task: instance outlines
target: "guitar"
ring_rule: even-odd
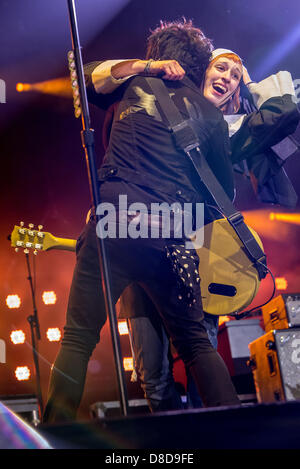
[[[218,219],[204,226],[204,242],[202,248],[196,248],[200,261],[200,272],[203,310],[213,315],[226,315],[240,312],[252,302],[258,292],[260,281],[257,271],[242,248],[242,243],[234,230],[226,219]],[[50,233],[42,231],[41,225],[36,231],[31,224],[27,230],[22,223],[21,226],[15,226],[11,236],[11,246],[17,248],[24,248],[26,252],[34,248],[35,252],[56,249],[75,251],[76,240],[56,237]],[[254,237],[263,250],[262,243],[257,233],[249,227]]]

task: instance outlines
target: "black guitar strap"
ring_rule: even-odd
[[[167,88],[161,79],[151,77],[147,77],[146,79],[154,94],[169,125],[170,130],[173,134],[177,146],[182,149],[191,161],[201,180],[211,195],[216,205],[223,215],[234,229],[245,248],[245,252],[257,270],[260,279],[265,278],[268,271],[266,267],[266,256],[255,239],[247,225],[245,224],[243,216],[234,206],[228,196],[210,168],[200,148],[200,142],[189,121],[182,118],[181,114],[169,95]]]

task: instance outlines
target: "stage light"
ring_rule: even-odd
[[[122,335],[128,335],[128,329],[127,322],[125,319],[124,321],[120,321],[118,322],[118,326],[119,334]]]
[[[283,277],[278,277],[274,279],[276,280],[275,281],[276,289],[279,290],[286,290],[288,286],[288,284],[287,280]]]
[[[220,316],[219,319],[219,326],[224,323],[231,320],[231,318],[229,316],[225,315],[224,316]]]
[[[16,88],[17,91],[20,92],[29,91],[30,89],[30,84],[22,83],[17,83]]]
[[[14,309],[19,308],[21,304],[21,300],[19,296],[16,294],[10,294],[12,295],[8,295],[6,299],[6,305],[9,307],[7,308]]]
[[[124,357],[123,360],[123,366],[125,371],[133,371],[133,358],[131,357]]]
[[[11,332],[10,337],[11,340],[13,344],[17,345],[18,344],[23,344],[25,341],[25,333],[21,330],[15,330]]]
[[[54,304],[56,303],[56,299],[57,299],[56,295],[54,291],[44,291],[42,295],[43,302],[47,305]]]
[[[43,82],[31,83],[20,83],[20,82],[16,84],[16,90],[19,92],[37,92],[41,93],[54,95],[68,98],[72,97],[72,90],[70,81],[70,77],[64,77],[60,78],[49,80]]]
[[[276,220],[299,225],[300,223],[300,214],[298,213],[277,213],[271,212],[269,216],[269,219],[272,221]]]
[[[61,332],[59,328],[55,327],[56,328],[48,328],[46,334],[47,337],[50,342],[58,342],[61,338]]]
[[[283,58],[293,50],[293,48],[296,48],[299,42],[300,38],[300,23],[297,23],[292,30],[290,27],[288,34],[285,37],[281,38],[280,42],[274,46],[273,46],[271,51],[267,54],[264,53],[263,59],[260,65],[253,71],[253,75],[257,81],[261,80],[271,72]],[[295,52],[296,55],[296,49]]]
[[[29,380],[30,378],[30,369],[26,366],[18,366],[15,371],[15,375],[17,380],[20,381]]]
[[[293,240],[292,222],[295,223],[297,222],[294,220],[279,220],[279,213],[274,212],[270,212],[270,210],[264,209],[260,209],[258,210],[254,210],[244,211],[243,214],[246,224],[254,229],[262,239],[264,242],[265,240],[278,242],[279,241],[285,240],[285,242],[289,242]],[[293,216],[298,214],[291,214],[284,214]],[[276,230],[274,225],[276,222]]]

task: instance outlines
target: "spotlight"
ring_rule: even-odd
[[[31,83],[20,83],[20,82],[16,84],[16,91],[21,93],[22,92],[36,92],[53,95],[69,98],[72,97],[72,90],[70,81],[70,77],[63,77],[61,78],[57,78],[41,82]]]
[[[29,91],[31,89],[30,84],[22,83],[17,83],[16,88],[16,89],[18,92],[22,92]]]
[[[133,371],[133,358],[131,357],[124,357],[123,360],[123,366],[125,371]]]
[[[54,304],[56,303],[56,299],[57,299],[56,295],[54,291],[44,291],[42,295],[43,302],[47,305]]]
[[[229,316],[225,315],[224,316],[220,316],[219,319],[219,326],[225,322],[230,321],[231,319]]]
[[[56,327],[57,328],[48,328],[46,335],[47,337],[50,342],[58,342],[61,338],[61,333],[60,329]]]
[[[17,345],[18,344],[23,344],[25,341],[25,333],[21,330],[15,330],[11,332],[10,337],[11,340],[13,344]]]
[[[128,329],[126,320],[122,321],[120,321],[118,322],[118,326],[119,334],[122,335],[128,335]]]
[[[289,32],[285,37],[281,37],[280,42],[274,45],[269,53],[264,55],[263,59],[261,63],[253,73],[257,80],[261,80],[265,76],[269,74],[271,70],[275,68],[281,60],[287,56],[293,49],[297,47],[300,37],[300,23],[298,22],[294,28],[289,28]],[[296,49],[294,50],[295,54],[296,54]]]
[[[6,305],[9,307],[7,308],[14,309],[19,308],[21,304],[21,300],[19,296],[16,294],[10,294],[12,295],[8,295],[6,299]]]
[[[20,381],[29,380],[30,376],[30,369],[26,366],[18,366],[15,371],[15,375],[17,380]]]
[[[278,277],[274,279],[276,280],[275,281],[276,289],[279,290],[286,290],[288,286],[288,284],[287,280],[283,277]]]
[[[269,219],[272,221],[276,220],[299,225],[300,223],[300,213],[277,213],[271,212],[269,215]]]

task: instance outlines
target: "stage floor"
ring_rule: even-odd
[[[266,404],[249,404],[236,407],[226,407],[167,412],[155,414],[130,415],[125,417],[97,418],[88,421],[57,425],[41,425],[38,429],[39,433],[46,438],[53,448],[60,449],[125,449],[129,450],[154,448],[179,450],[190,449],[300,449],[300,401]]]

